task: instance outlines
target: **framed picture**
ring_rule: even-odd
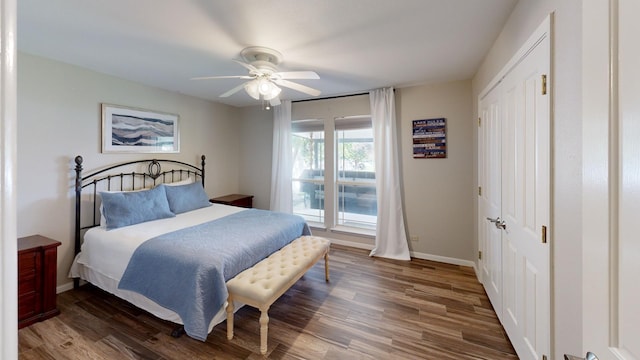
[[[446,118],[435,118],[436,119],[413,120],[413,158],[447,158],[446,130]]]
[[[102,103],[102,153],[111,153],[128,152],[137,153],[179,153],[179,115],[108,104]]]

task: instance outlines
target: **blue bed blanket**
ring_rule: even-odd
[[[208,333],[208,326],[227,298],[226,281],[260,261],[302,235],[310,235],[310,230],[302,217],[288,214],[255,209],[250,209],[236,213],[205,223],[166,234],[147,240],[135,250],[119,284],[119,288],[139,293],[180,315],[186,332],[189,336],[202,341],[206,340]]]

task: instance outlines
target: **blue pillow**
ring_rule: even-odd
[[[175,214],[171,212],[164,187],[157,187],[152,189],[143,191],[110,193],[111,192],[100,192],[102,199],[103,211],[106,221],[107,231],[121,227],[164,218],[175,217]]]
[[[159,187],[164,187],[165,189],[170,209],[173,213],[178,214],[189,211],[209,206],[211,205],[200,181],[185,185],[171,186],[162,185]]]

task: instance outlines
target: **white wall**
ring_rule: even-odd
[[[85,171],[121,161],[163,157],[199,165],[199,155],[206,154],[206,191],[211,197],[238,191],[239,132],[238,109],[138,84],[73,66],[22,53],[18,57],[18,186],[17,203],[18,237],[40,234],[63,242],[58,249],[58,286],[69,284],[67,274],[73,258],[74,231],[73,160],[76,155],[83,155]],[[180,114],[181,149],[179,154],[101,154],[101,107],[102,102]]]
[[[581,337],[582,322],[581,317],[582,308],[581,239],[582,209],[581,196],[582,191],[581,136],[582,130],[581,107],[581,0],[520,0],[473,80],[473,108],[477,110],[477,98],[480,92],[506,63],[549,13],[554,12],[554,34],[552,52],[552,110],[553,116],[552,143],[552,189],[553,193],[551,238],[552,268],[552,303],[553,313],[552,336],[555,351],[551,358],[560,359],[564,353],[580,354],[582,350]],[[477,250],[477,238],[475,244]]]
[[[474,252],[473,203],[473,159],[475,150],[472,141],[474,123],[472,115],[471,86],[470,80],[450,83],[396,89],[397,121],[401,147],[401,164],[408,234],[420,237],[418,242],[410,242],[410,249],[422,257],[431,255],[458,260],[472,261]],[[270,190],[272,127],[272,113],[256,107],[242,110],[242,132],[244,147],[242,151],[240,183],[242,192],[255,195],[256,207],[268,209]],[[443,117],[447,118],[448,157],[444,159],[412,159],[412,120]],[[293,103],[292,117],[298,119],[323,118],[332,127],[333,117],[370,114],[368,95],[361,96]],[[320,229],[313,229],[314,234],[353,243],[357,246],[372,247],[374,238]],[[327,159],[327,170],[330,166],[331,159]],[[333,139],[326,139],[327,143],[332,143]]]

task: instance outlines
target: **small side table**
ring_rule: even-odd
[[[254,196],[252,195],[235,194],[227,195],[215,198],[210,199],[210,202],[214,203],[218,203],[228,205],[248,208],[252,208],[252,200]]]
[[[39,235],[18,238],[18,329],[52,317],[60,313],[56,306],[57,259],[57,248],[61,243],[55,240]]]

